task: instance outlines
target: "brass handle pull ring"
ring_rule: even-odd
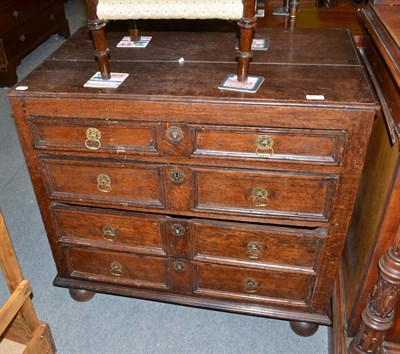
[[[174,236],[179,237],[180,237],[184,236],[185,230],[185,229],[182,225],[178,224],[173,224],[171,227],[171,231]]]
[[[259,282],[254,279],[250,278],[244,280],[244,291],[248,293],[254,293],[258,291],[258,288]]]
[[[246,254],[250,259],[254,259],[256,260],[260,258],[263,250],[264,249],[264,245],[262,243],[254,241],[250,241],[247,245],[247,250]]]
[[[101,133],[98,129],[94,128],[88,128],[86,132],[86,136],[85,147],[88,149],[92,150],[96,150],[100,149],[101,145],[101,140],[100,142],[101,137]]]
[[[112,182],[110,177],[108,175],[104,174],[99,174],[97,177],[97,189],[102,192],[104,193],[108,193],[112,191],[111,182]]]
[[[273,140],[270,136],[266,135],[262,135],[257,137],[256,142],[256,154],[261,158],[267,158],[271,157],[274,153],[273,144]]]
[[[168,128],[166,132],[167,137],[173,144],[177,144],[181,141],[183,137],[183,133],[182,129],[176,126],[172,126]]]
[[[173,266],[176,272],[181,273],[182,273],[186,270],[186,266],[185,263],[178,261],[177,261],[173,263]]]
[[[106,241],[111,242],[115,242],[116,240],[116,232],[115,228],[112,227],[108,225],[103,225],[102,227],[103,237]]]
[[[264,207],[268,206],[269,202],[268,195],[268,191],[263,187],[256,187],[252,189],[253,200],[253,204],[257,207]]]
[[[110,265],[110,274],[116,277],[121,277],[123,274],[123,267],[120,263],[116,262],[112,262]]]

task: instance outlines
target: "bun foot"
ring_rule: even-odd
[[[88,301],[94,297],[95,293],[90,291],[79,289],[69,289],[70,296],[71,296],[75,301],[82,302]]]
[[[294,332],[298,335],[303,337],[307,337],[311,336],[315,334],[319,327],[319,325],[314,323],[306,322],[294,321],[290,321],[290,326],[293,331]]]

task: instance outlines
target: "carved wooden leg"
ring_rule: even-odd
[[[244,10],[243,17],[238,21],[238,25],[240,29],[239,49],[237,57],[238,61],[237,74],[238,81],[243,82],[247,80],[248,76],[249,69],[250,63],[252,56],[251,48],[254,32],[254,28],[256,27],[255,8],[255,0],[245,0],[244,3]]]
[[[94,54],[97,59],[102,78],[106,80],[111,78],[109,62],[109,50],[107,46],[104,28],[105,26],[105,21],[98,18],[96,9],[98,1],[96,0],[87,0],[88,18],[88,27],[91,32],[95,48]]]
[[[353,339],[348,349],[348,353],[369,353],[373,354],[382,353],[382,345],[387,331],[393,326],[396,306],[400,298],[400,248],[392,246],[385,255],[382,256],[379,262],[379,276],[371,296],[370,300],[362,314],[362,321],[357,334]]]
[[[70,295],[75,301],[82,302],[88,301],[94,297],[95,293],[90,291],[79,289],[74,289],[70,288],[69,291]]]
[[[316,333],[319,327],[319,325],[314,323],[297,321],[290,321],[290,326],[293,331],[294,332],[298,335],[300,336],[307,337],[311,336]]]

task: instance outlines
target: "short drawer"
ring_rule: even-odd
[[[32,117],[30,121],[36,149],[53,150],[78,151],[93,153],[134,154],[139,154],[160,155],[160,123],[147,123],[137,122],[133,123],[124,121],[112,120],[103,121],[99,120],[63,119],[56,119]]]
[[[192,156],[198,158],[215,158],[258,161],[278,160],[282,161],[314,163],[332,165],[340,165],[345,147],[346,135],[345,131],[331,130],[278,129],[272,129],[256,127],[199,126],[191,125],[193,144]]]
[[[312,295],[312,289],[315,281],[315,277],[306,275],[281,272],[269,272],[261,270],[254,270],[196,262],[194,265],[194,293],[198,295],[210,297],[222,298],[230,300],[276,303],[293,306],[305,307],[310,303]]]
[[[158,165],[129,163],[115,163],[93,160],[64,160],[43,158],[41,161],[48,186],[50,198],[55,200],[64,201],[74,201],[78,203],[106,204],[143,207],[164,208],[164,199],[162,167]]]
[[[120,250],[130,251],[138,253],[166,256],[166,242],[163,230],[167,218],[163,216],[144,214],[80,207],[71,207],[59,205],[53,205],[51,209],[54,221],[57,227],[59,241],[63,243],[67,243]]]
[[[190,235],[194,260],[218,263],[225,263],[235,265],[243,265],[252,267],[261,266],[274,267],[278,269],[300,270],[314,275],[319,257],[319,253],[323,246],[326,235],[326,230],[321,228],[311,230],[298,228],[295,229],[251,224],[245,224],[225,222],[193,220],[190,226]]]
[[[333,201],[338,181],[338,175],[328,175],[265,171],[267,172],[259,172],[252,170],[231,170],[201,169],[193,169],[193,210],[197,211],[220,212],[253,216],[278,217],[324,221],[328,221],[333,205]]]
[[[69,247],[64,246],[63,250],[67,258],[70,276],[74,278],[132,286],[143,288],[150,288],[162,290],[166,290],[170,288],[169,268],[169,262],[167,258],[146,256],[116,252],[110,252],[87,248]]]

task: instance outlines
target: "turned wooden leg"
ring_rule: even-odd
[[[105,21],[98,18],[97,15],[97,0],[86,0],[88,12],[88,27],[91,32],[95,48],[94,54],[97,59],[102,78],[106,80],[110,79],[111,77],[109,61],[109,50],[107,46],[104,28],[105,28]]]
[[[372,293],[371,297],[362,314],[362,321],[356,336],[353,339],[348,349],[348,353],[369,353],[374,354],[383,353],[382,345],[388,330],[393,326],[395,315],[395,309],[400,299],[400,237],[398,237],[398,243],[391,247],[386,254],[382,256],[379,262],[379,276]]]
[[[289,3],[289,15],[290,21],[295,21],[299,10],[300,2],[297,0],[290,0]]]
[[[303,337],[307,337],[311,336],[316,333],[319,327],[319,325],[314,323],[298,321],[290,321],[290,326],[293,331],[294,332],[298,335]]]
[[[76,289],[71,288],[69,291],[70,295],[75,301],[82,302],[88,301],[94,297],[95,293],[90,291],[80,289]]]
[[[248,0],[244,2],[244,13],[242,18],[238,21],[238,25],[240,29],[239,50],[237,56],[238,64],[237,71],[237,75],[238,81],[243,82],[247,80],[248,76],[250,63],[252,56],[251,48],[254,32],[254,28],[256,27],[255,8],[255,0]]]
[[[130,40],[133,41],[140,41],[141,37],[140,31],[137,27],[137,21],[133,20],[130,20],[129,23],[129,32]]]

